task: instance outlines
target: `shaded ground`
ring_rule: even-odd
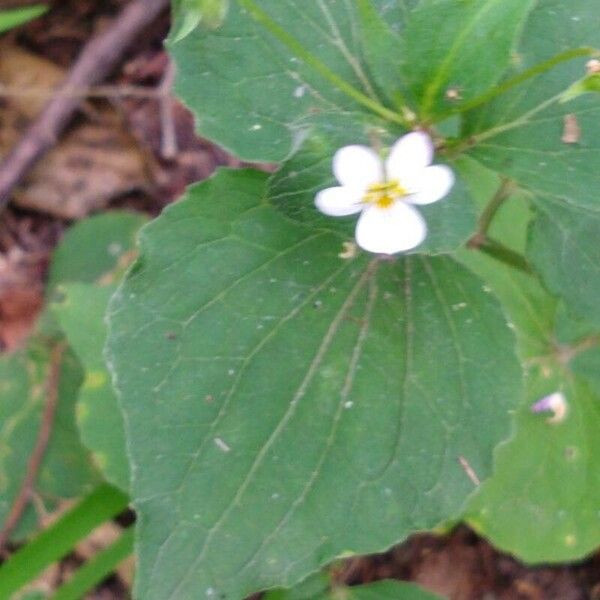
[[[58,145],[26,179],[8,209],[0,217],[0,349],[10,350],[21,345],[42,306],[45,279],[50,253],[70,223],[88,214],[116,207],[126,207],[154,215],[181,194],[187,184],[207,177],[218,165],[240,166],[238,162],[207,142],[194,136],[191,114],[168,97],[169,67],[161,42],[169,27],[166,13],[152,25],[118,67],[101,98],[87,101]],[[502,600],[600,600],[600,553],[577,565],[529,568],[496,550],[464,527],[447,536],[418,535],[384,555],[347,561],[336,572],[337,579],[353,585],[390,577],[414,581],[453,600],[497,599]],[[50,14],[0,40],[0,86],[11,93],[0,95],[0,157],[19,137],[27,123],[35,116],[46,98],[18,92],[35,85],[50,87],[64,75],[90,34],[108,25],[108,20],[127,0],[65,0],[54,2]],[[111,577],[92,597],[106,599],[127,597],[127,576],[122,574]],[[55,569],[55,581],[90,554],[82,549]],[[25,4],[11,0],[2,6]],[[135,97],[124,92],[135,88]],[[159,98],[156,90],[166,91]]]

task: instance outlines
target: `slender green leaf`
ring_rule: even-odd
[[[79,600],[115,570],[122,561],[132,554],[134,543],[134,531],[132,527],[123,533],[118,540],[97,554],[80,567],[68,581],[60,586],[52,597],[53,600]]]
[[[0,566],[0,598],[9,598],[23,586],[32,580],[48,566],[72,551],[76,544],[104,521],[113,517],[127,507],[128,499],[122,492],[106,484],[101,484],[56,522],[19,550]]]
[[[44,14],[47,10],[47,6],[43,5],[36,5],[27,7],[19,8],[8,10],[0,10],[0,33],[2,33],[25,23]]]
[[[495,84],[509,67],[513,58],[512,54],[518,41],[525,21],[536,1],[529,0],[422,0],[408,18],[403,38],[404,50],[400,57],[403,78],[410,90],[422,118],[426,119],[446,111],[451,101],[448,95],[449,89],[457,92],[454,100],[458,105],[477,96]]]
[[[584,94],[591,93],[600,93],[600,73],[593,72],[575,83],[565,91],[561,98],[561,102],[568,102]]]
[[[362,51],[364,55],[367,71],[383,96],[397,105],[401,111],[405,103],[400,89],[399,70],[390,67],[390,61],[400,56],[403,50],[401,38],[393,28],[393,24],[388,21],[381,13],[381,8],[376,6],[371,0],[356,0],[362,43]]]

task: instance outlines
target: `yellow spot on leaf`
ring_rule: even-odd
[[[104,470],[107,466],[109,461],[107,456],[105,454],[101,453],[96,453],[92,456],[94,456],[94,460],[100,470]]]
[[[103,387],[107,382],[107,378],[106,374],[100,371],[88,371],[86,374],[84,383],[83,384],[83,388],[88,390],[93,389],[97,389]]]
[[[77,422],[81,424],[82,423],[86,420],[89,414],[89,411],[88,406],[80,402],[76,404],[76,414]]]

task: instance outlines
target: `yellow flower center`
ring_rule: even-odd
[[[363,202],[374,204],[381,208],[388,208],[398,199],[408,194],[408,193],[397,180],[389,180],[391,181],[373,184],[368,187],[366,193],[363,198]]]

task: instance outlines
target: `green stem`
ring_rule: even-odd
[[[465,151],[481,142],[505,132],[521,126],[527,124],[532,117],[560,100],[563,96],[565,92],[560,93],[546,100],[526,113],[511,122],[496,126],[465,138],[453,140],[447,144],[446,150],[453,158]]]
[[[472,247],[485,254],[486,254],[495,259],[521,271],[529,275],[533,275],[533,272],[525,257],[509,248],[497,241],[488,237],[478,245]]]
[[[34,579],[49,565],[62,558],[72,550],[76,544],[98,526],[124,510],[128,504],[128,497],[121,491],[107,484],[102,484],[56,522],[19,550],[0,566],[0,598],[9,598],[23,586]]]
[[[261,24],[307,64],[313,68],[341,91],[351,98],[385,119],[399,124],[405,127],[410,126],[402,116],[369,97],[340,77],[310,52],[297,40],[278,24],[252,0],[238,0],[239,4],[245,8],[257,22]]]
[[[485,207],[478,221],[476,231],[466,245],[472,249],[478,250],[510,266],[525,272],[531,275],[532,270],[524,257],[501,243],[489,237],[488,232],[491,225],[498,212],[506,200],[512,195],[516,188],[515,183],[511,180],[504,177],[498,189]]]
[[[479,241],[485,241],[488,231],[493,220],[504,202],[512,195],[516,188],[516,186],[513,181],[507,178],[502,178],[502,181],[498,189],[484,209],[478,221],[477,229],[470,242],[470,246],[477,246]]]
[[[61,586],[52,597],[52,600],[80,600],[93,588],[113,572],[120,563],[132,554],[134,546],[134,528],[132,527],[124,532],[119,539],[110,546],[97,554],[76,571],[69,581]]]
[[[582,47],[562,52],[549,59],[538,64],[507,80],[503,83],[494,87],[480,95],[443,114],[436,119],[438,121],[443,120],[455,114],[469,111],[486,103],[506,93],[512,89],[528,80],[544,73],[550,70],[559,64],[576,58],[588,56],[588,57],[597,56],[600,52],[599,50],[591,47]]]

